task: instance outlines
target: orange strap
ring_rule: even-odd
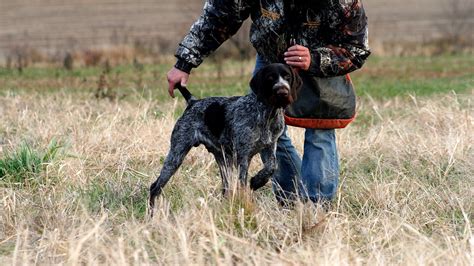
[[[348,124],[354,120],[355,116],[355,114],[352,118],[346,119],[325,119],[303,118],[298,118],[290,117],[285,115],[285,123],[288,125],[298,127],[306,128],[325,129],[343,128],[347,126]]]

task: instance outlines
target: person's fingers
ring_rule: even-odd
[[[302,55],[304,56],[295,55],[297,56],[285,56],[284,60],[288,63],[289,62],[309,62],[311,61],[311,57],[307,55]]]
[[[179,84],[182,86],[186,86],[189,76],[189,74],[178,69],[174,67],[167,73],[168,88],[168,92],[170,96],[174,98],[174,90],[177,84]]]
[[[288,51],[308,51],[308,48],[304,47],[306,46],[298,45],[294,45],[290,47],[289,46]]]
[[[310,66],[311,62],[311,58],[303,57],[291,57],[289,58],[285,58],[285,60],[286,64],[291,66],[305,70],[308,70]]]
[[[169,88],[168,92],[169,92],[170,97],[174,98],[175,97],[174,94],[174,89]]]
[[[304,46],[298,45],[294,45],[290,47],[289,47],[287,51],[284,53],[284,59],[286,63],[287,64],[291,66],[299,69],[308,70],[311,63],[311,55],[309,51],[309,49]]]
[[[293,56],[291,57],[285,57],[285,61],[290,62],[304,62],[308,61],[309,58],[307,57],[297,56]]]
[[[297,45],[290,47],[287,52],[284,53],[284,60],[288,62],[288,61],[293,62],[302,62],[311,61],[311,59],[309,51],[306,47],[298,45]]]
[[[285,52],[284,55],[285,57],[298,56],[305,57],[303,56],[307,56],[310,54],[306,51],[288,51],[290,52]]]
[[[184,75],[181,79],[180,84],[182,85],[180,86],[186,87],[187,85],[188,80],[189,76],[188,75]]]
[[[176,82],[174,82],[170,76],[170,74],[168,74],[168,82],[169,86],[168,90],[169,94],[173,99],[174,97],[174,88],[176,84]]]

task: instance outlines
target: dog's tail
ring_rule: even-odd
[[[193,102],[197,100],[190,92],[185,86],[181,86],[179,83],[175,85],[175,89],[176,87],[180,92],[186,101],[188,105],[192,104]]]

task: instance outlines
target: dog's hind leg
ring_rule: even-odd
[[[245,187],[247,185],[248,167],[249,169],[250,159],[247,155],[244,156],[240,155],[240,157],[238,154],[237,165],[239,168],[239,177],[240,185]]]
[[[155,182],[151,185],[150,190],[150,196],[149,200],[150,214],[153,215],[153,211],[155,200],[161,193],[163,188],[177,170],[182,163],[186,155],[189,151],[192,148],[193,144],[182,140],[176,141],[172,138],[171,147],[169,152],[166,158],[159,176]]]
[[[250,181],[250,186],[252,190],[255,190],[265,185],[269,180],[275,171],[276,169],[276,159],[275,148],[271,147],[272,148],[266,148],[262,150],[260,154],[262,162],[263,162],[264,166],[264,168],[259,171]]]
[[[219,171],[221,176],[222,184],[222,195],[225,196],[226,196],[229,188],[229,175],[231,174],[229,170],[229,167],[224,163],[218,163]]]
[[[222,181],[222,196],[226,196],[229,189],[229,179],[232,174],[232,164],[227,163],[228,158],[227,158],[222,154],[219,152],[215,152],[217,153],[213,153],[213,154],[218,165],[218,166]]]

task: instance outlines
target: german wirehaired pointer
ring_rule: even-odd
[[[186,100],[188,105],[182,116],[178,119],[172,132],[170,149],[158,179],[150,186],[150,210],[153,211],[155,199],[161,193],[163,188],[181,164],[184,158],[191,148],[203,144],[209,152],[213,154],[219,167],[223,185],[223,194],[228,190],[228,182],[227,173],[235,167],[239,170],[239,180],[242,185],[246,185],[248,169],[252,157],[259,152],[264,166],[250,181],[250,186],[254,191],[266,184],[276,169],[276,149],[277,141],[284,129],[284,108],[294,101],[302,81],[298,74],[288,66],[283,64],[269,64],[256,73],[250,82],[251,91],[248,95],[232,97],[213,97],[196,100],[185,87],[177,86]]]

